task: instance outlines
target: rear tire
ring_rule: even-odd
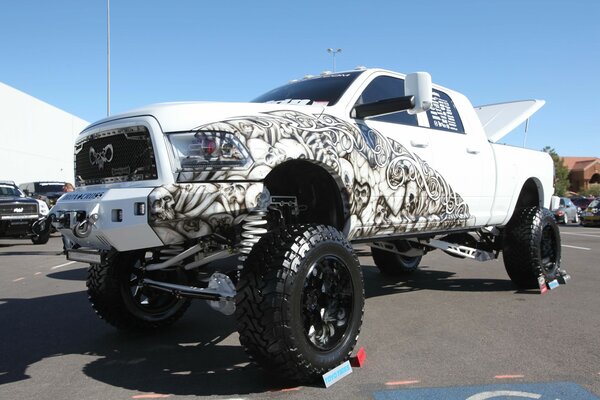
[[[503,255],[506,271],[513,282],[518,288],[530,289],[539,287],[538,278],[542,274],[547,281],[554,279],[559,272],[561,256],[561,243],[559,230],[555,219],[550,211],[537,207],[529,207],[516,211],[505,229]]]
[[[158,328],[170,325],[180,318],[190,305],[190,300],[178,298],[173,294],[137,285],[144,275],[156,280],[174,283],[185,284],[185,272],[180,269],[174,270],[162,270],[147,272],[142,268],[144,252],[138,253],[122,253],[114,257],[108,265],[91,264],[88,271],[87,287],[89,299],[93,308],[100,317],[110,324],[120,329],[131,330]]]
[[[413,257],[405,256],[395,253],[377,248],[372,248],[372,258],[382,274],[395,277],[412,274],[417,271],[422,258],[422,256],[415,256]]]
[[[297,225],[264,235],[254,247],[246,260],[237,285],[236,314],[241,343],[250,357],[263,367],[295,382],[311,382],[349,358],[356,343],[362,322],[364,303],[364,295],[362,275],[358,260],[350,244],[340,232],[332,227],[321,225]]]

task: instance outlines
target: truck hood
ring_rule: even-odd
[[[151,105],[107,118],[96,122],[85,129],[82,134],[99,125],[121,119],[145,116],[152,116],[160,123],[163,132],[178,132],[187,131],[209,123],[221,121],[235,116],[244,117],[279,110],[292,110],[308,114],[321,114],[325,107],[318,105],[303,106],[286,104],[262,103],[222,102],[178,102],[174,103],[164,103]]]
[[[524,122],[544,105],[545,100],[527,100],[515,101],[486,105],[474,107],[477,114],[481,122],[487,137],[490,142],[496,142]]]

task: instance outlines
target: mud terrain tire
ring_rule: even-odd
[[[375,263],[375,264],[383,275],[397,277],[411,274],[417,271],[422,258],[422,256],[415,256],[413,257],[405,256],[380,249],[376,248],[372,248],[372,257]]]
[[[191,300],[178,298],[172,294],[148,288],[138,287],[138,283],[142,275],[141,263],[143,262],[143,253],[123,253],[114,257],[108,265],[91,264],[88,270],[87,286],[89,299],[93,308],[100,317],[110,324],[120,329],[127,330],[158,328],[170,325],[180,318],[189,306]],[[181,271],[159,271],[148,272],[150,278],[160,281],[185,284],[185,274]]]
[[[321,225],[297,225],[264,235],[254,247],[245,261],[237,287],[236,304],[236,315],[241,343],[249,355],[260,365],[293,382],[309,382],[348,359],[356,343],[362,322],[364,303],[364,294],[362,274],[358,260],[350,244],[340,232],[333,227]]]
[[[31,239],[33,244],[38,245],[46,244],[49,240],[51,234],[49,228],[46,232],[40,233],[42,234],[32,236]]]
[[[513,283],[519,288],[530,289],[539,287],[537,278],[543,274],[547,281],[554,279],[559,272],[561,256],[561,243],[559,229],[553,215],[547,210],[537,207],[528,207],[517,211],[506,227],[504,235],[503,257],[506,270]]]

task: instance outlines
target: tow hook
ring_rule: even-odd
[[[97,222],[99,218],[98,214],[91,214],[82,221],[75,225],[72,229],[75,236],[79,238],[84,238],[88,237],[91,233],[93,225]]]
[[[95,213],[93,214],[87,215],[85,211],[79,210],[75,210],[60,212],[57,214],[52,213],[48,217],[56,229],[71,229],[76,237],[81,238],[86,238],[91,234],[92,226],[99,220],[99,215]]]

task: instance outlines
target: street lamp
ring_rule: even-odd
[[[110,0],[107,0],[107,116],[110,116]]]
[[[336,66],[335,61],[335,57],[337,53],[341,53],[342,49],[340,48],[337,49],[329,48],[327,50],[328,53],[332,54],[333,58],[333,72],[335,72]]]

